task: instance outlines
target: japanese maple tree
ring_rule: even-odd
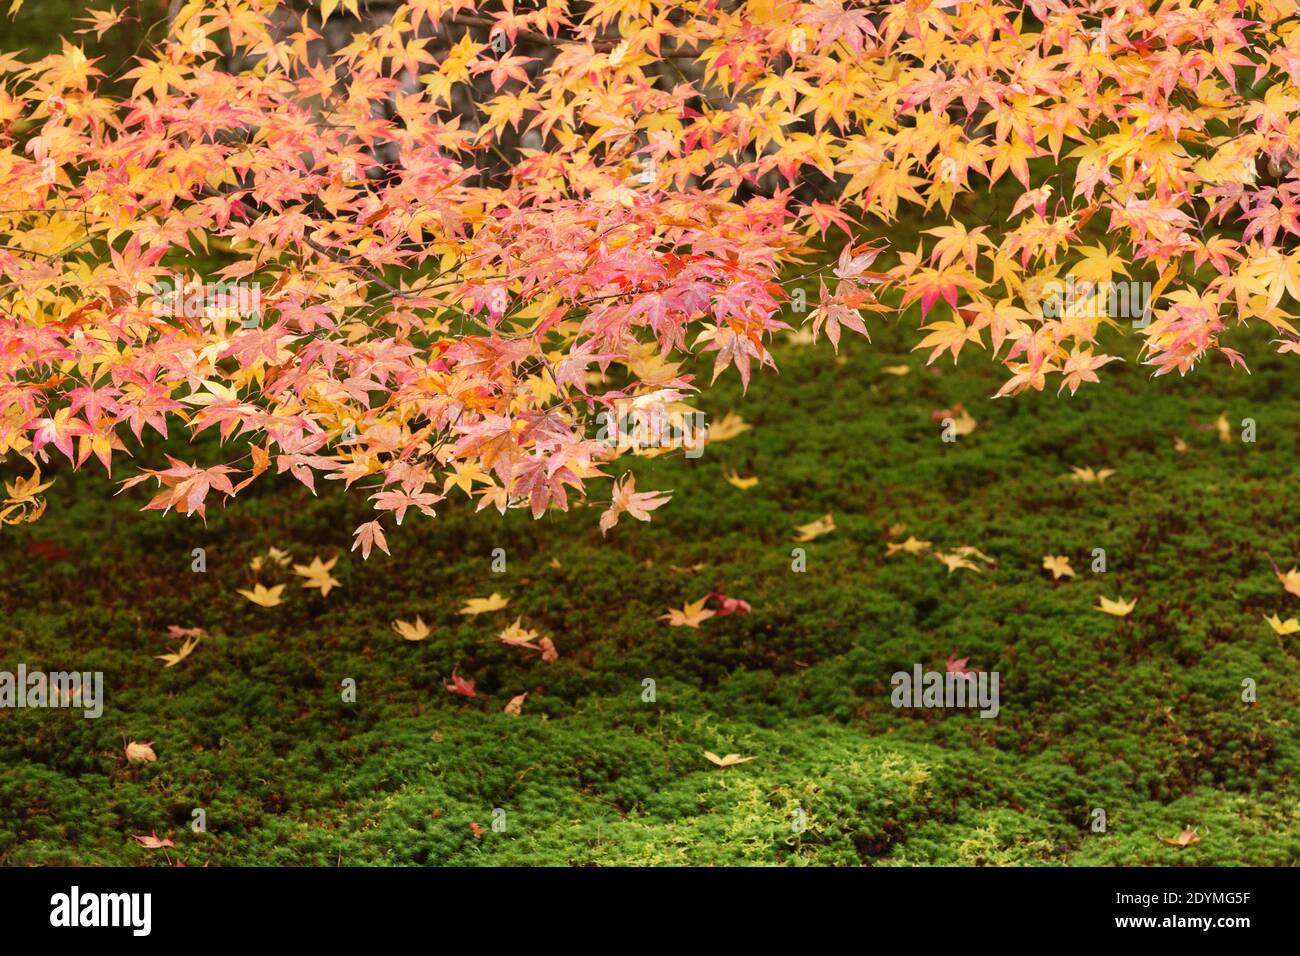
[[[713,378],[773,365],[770,341],[793,317],[834,342],[917,302],[930,362],[974,344],[1008,369],[1000,395],[1093,382],[1111,360],[1097,337],[1116,317],[1055,296],[1063,276],[1099,288],[1118,276],[1151,278],[1142,352],[1156,374],[1187,371],[1210,352],[1244,365],[1220,340],[1232,319],[1276,328],[1279,351],[1300,351],[1287,308],[1300,302],[1300,37],[1295,0],[796,2],[792,0],[411,0],[375,16],[356,1],[205,0],[174,5],[161,38],[111,76],[84,49],[124,19],[116,9],[94,10],[53,56],[0,55],[0,456],[114,466],[156,434],[220,432],[226,459],[135,470],[123,485],[155,479],[161,489],[146,507],[197,512],[270,473],[361,488],[380,514],[355,533],[366,555],[410,509],[426,513],[455,488],[494,508],[565,509],[627,446],[598,436],[601,412],[681,413],[697,382],[682,367],[691,353],[713,355]],[[37,518],[45,483],[28,469],[0,507],[0,523]],[[614,487],[607,530],[623,510],[641,520],[664,500],[628,481]],[[916,248],[889,246],[890,225],[902,215],[938,217]],[[255,300],[205,294],[215,282],[256,290]],[[999,222],[975,207],[992,191],[1006,204]],[[326,42],[335,24],[346,24],[342,45]],[[808,312],[790,307],[809,290]]]

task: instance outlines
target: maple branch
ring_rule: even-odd
[[[359,263],[342,254],[337,254],[331,250],[318,244],[304,232],[302,239],[304,243],[317,252],[334,262],[340,264],[355,265],[362,269],[370,281],[391,293],[398,294],[399,290],[388,283],[380,277],[367,265]]]
[[[17,253],[27,254],[42,257],[46,259],[55,259],[59,257],[55,254],[39,252],[34,250],[29,250],[18,247],[5,244],[0,244],[0,249]]]
[[[580,45],[583,41],[577,39],[567,40],[552,37],[528,28],[516,28],[516,36],[525,38],[531,42],[559,49],[566,45]],[[474,15],[457,13],[446,18],[447,22],[457,25],[482,27],[494,32],[499,30],[504,34],[504,30],[499,22],[490,18]],[[604,52],[612,50],[622,41],[622,37],[599,36],[592,41],[593,48]]]

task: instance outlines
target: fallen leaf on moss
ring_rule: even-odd
[[[722,416],[717,422],[708,426],[705,435],[706,443],[720,442],[732,439],[744,432],[753,429],[752,425],[745,423],[742,417],[730,410],[726,415]]]
[[[734,468],[724,475],[725,480],[733,486],[743,491],[751,489],[759,483],[759,478],[755,476],[741,477]]]
[[[975,558],[982,561],[991,566],[996,566],[997,561],[977,548],[963,545],[954,549],[954,553],[963,557],[971,558]]]
[[[179,649],[175,652],[161,655],[156,655],[155,658],[164,661],[166,669],[172,667],[184,660],[193,652],[199,642],[199,637],[187,637]]]
[[[427,639],[432,632],[418,614],[413,623],[401,620],[393,620],[392,625],[393,630],[406,641],[417,642]]]
[[[717,599],[720,605],[714,616],[727,616],[738,613],[747,614],[752,612],[752,606],[746,601],[717,592],[711,592],[711,596]]]
[[[891,557],[899,552],[910,554],[921,554],[931,549],[931,542],[920,540],[910,535],[906,540],[900,543],[887,543],[886,557]]]
[[[533,643],[539,636],[539,632],[525,628],[521,625],[521,618],[517,616],[516,621],[509,625],[500,633],[499,638],[502,643],[512,646],[523,647],[534,650],[538,649]]]
[[[698,629],[699,624],[715,615],[716,611],[703,607],[708,599],[707,594],[706,597],[694,602],[686,604],[682,610],[669,608],[667,614],[659,616],[658,620],[667,620],[672,627],[686,626]]]
[[[823,535],[833,532],[836,528],[832,513],[828,512],[821,519],[796,527],[797,536],[793,539],[797,542],[809,542]]]
[[[1273,563],[1273,569],[1277,577],[1287,592],[1296,596],[1300,596],[1300,571],[1294,567],[1285,573],[1281,571],[1277,565]]]
[[[968,412],[963,410],[960,416],[954,419],[953,433],[958,436],[964,436],[972,433],[977,427],[977,420]]]
[[[251,602],[260,606],[268,608],[278,606],[282,603],[281,594],[285,587],[283,583],[268,589],[258,582],[251,591],[246,589],[237,589],[237,593],[241,594]]]
[[[712,752],[707,750],[702,753],[710,762],[720,767],[726,767],[750,761],[756,758],[751,756],[747,757],[732,753],[720,757]]]
[[[1122,617],[1128,616],[1136,606],[1137,600],[1127,601],[1121,599],[1111,600],[1103,596],[1099,596],[1099,605],[1094,609],[1113,616]]]
[[[1109,477],[1116,473],[1114,469],[1106,468],[1095,470],[1090,467],[1081,467],[1071,466],[1071,474],[1065,477],[1080,483],[1102,483]]]
[[[132,838],[147,849],[174,848],[175,846],[174,842],[169,839],[162,839],[157,837],[156,832],[152,832],[148,835],[134,835]]]
[[[963,407],[961,403],[957,403],[951,408],[940,409],[932,413],[932,420],[941,423],[951,420],[953,434],[957,436],[964,436],[972,433],[976,428],[978,424],[977,420]]]
[[[1051,572],[1055,581],[1064,576],[1073,577],[1075,573],[1067,556],[1061,556],[1045,555],[1042,560],[1043,569]]]
[[[1286,636],[1300,631],[1300,622],[1295,618],[1290,618],[1284,621],[1276,614],[1269,617],[1265,618],[1277,635]]]
[[[301,583],[303,588],[314,588],[320,590],[322,598],[327,597],[330,591],[341,583],[329,573],[338,561],[337,555],[327,562],[322,562],[318,556],[314,557],[310,565],[295,564],[293,569],[294,573],[306,579]]]
[[[955,570],[964,569],[978,572],[982,569],[962,555],[957,553],[946,554],[937,551],[933,556],[946,566],[949,574],[953,573]]]
[[[969,657],[957,658],[954,653],[946,659],[945,666],[947,672],[974,679],[976,670],[967,667]]]
[[[1178,834],[1174,837],[1167,837],[1160,834],[1159,839],[1169,844],[1181,847],[1185,847],[1200,840],[1199,836],[1193,827],[1187,826]]]
[[[476,697],[475,682],[473,679],[467,679],[460,677],[454,668],[450,683],[444,682],[444,688],[450,692],[456,694],[470,698]]]
[[[124,745],[125,756],[129,763],[135,764],[140,763],[157,762],[157,757],[152,747],[152,742],[140,742],[130,741]]]
[[[467,603],[458,613],[462,615],[473,616],[502,609],[508,605],[509,599],[502,596],[498,593],[494,592],[489,598],[471,598]]]

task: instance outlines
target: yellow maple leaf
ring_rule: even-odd
[[[704,607],[708,596],[697,601],[686,604],[682,610],[669,608],[667,614],[659,616],[658,620],[668,620],[670,625],[674,627],[685,626],[696,628],[704,621],[714,616],[715,612]]]
[[[941,320],[922,326],[922,330],[929,333],[911,351],[933,347],[931,354],[926,362],[927,366],[933,364],[946,349],[951,353],[955,361],[965,344],[972,341],[983,348],[979,329],[970,326],[959,317],[951,320]]]
[[[1075,278],[1076,282],[1101,284],[1108,283],[1116,273],[1128,277],[1129,273],[1126,269],[1123,256],[1100,244],[1079,247],[1083,258],[1070,267],[1070,272]]]
[[[724,475],[725,480],[733,486],[741,490],[748,490],[754,487],[758,484],[759,480],[756,476],[741,477],[735,469],[733,469]]]
[[[918,539],[910,535],[906,540],[900,543],[887,543],[886,557],[891,557],[897,553],[920,554],[928,551],[931,547],[931,542]]]
[[[1079,483],[1101,483],[1114,474],[1114,469],[1105,468],[1094,471],[1092,467],[1081,467],[1071,466],[1071,475],[1065,476]]]
[[[997,564],[996,560],[986,554],[973,546],[967,546],[963,545],[954,549],[953,553],[963,557],[979,559],[987,564],[992,566]]]
[[[1093,609],[1118,617],[1126,617],[1132,612],[1138,600],[1126,601],[1122,598],[1111,600],[1103,596],[1099,596],[1099,605]]]
[[[1042,567],[1052,573],[1054,581],[1064,576],[1073,577],[1075,573],[1067,556],[1061,556],[1045,555],[1042,560]]]
[[[358,0],[321,0],[320,13],[322,23],[328,20],[331,14],[341,5],[346,12],[350,12],[355,16],[359,15],[358,10]]]
[[[1264,618],[1278,635],[1286,636],[1300,631],[1300,622],[1295,618],[1289,618],[1283,622],[1276,613],[1270,617]]]
[[[797,542],[808,542],[834,531],[836,527],[833,518],[833,514],[829,512],[822,518],[807,524],[796,527],[797,536],[793,539]]]
[[[499,636],[499,640],[505,644],[536,649],[533,643],[540,636],[540,632],[523,627],[521,621],[521,617],[517,617],[515,621],[504,629]]]
[[[454,474],[450,474],[445,477],[442,491],[445,496],[452,487],[458,487],[468,496],[472,496],[474,483],[478,482],[488,485],[494,485],[492,477],[482,471],[478,462],[466,462],[458,461],[453,464]]]
[[[154,658],[164,661],[166,669],[172,667],[184,660],[191,654],[199,642],[199,637],[187,637],[183,642],[181,646],[176,652],[158,655]]]
[[[743,418],[730,410],[726,415],[722,416],[717,422],[707,427],[705,436],[706,442],[717,442],[729,440],[746,431],[751,430],[753,426],[744,422]]]
[[[252,590],[237,589],[237,593],[243,595],[251,602],[260,606],[269,608],[282,604],[281,593],[284,589],[284,584],[276,585],[269,589],[257,582]]]
[[[702,753],[710,762],[720,767],[727,767],[750,761],[756,758],[750,756],[743,756],[734,753],[730,753],[723,756],[719,756],[711,751],[706,750]]]
[[[294,573],[306,579],[302,583],[302,588],[316,588],[320,590],[322,597],[327,597],[330,590],[341,583],[329,573],[338,560],[337,556],[326,562],[321,562],[318,556],[313,558],[310,565],[295,564],[293,569]]]
[[[495,592],[490,597],[469,599],[466,605],[458,613],[462,615],[473,616],[502,609],[508,605],[509,599]]]
[[[959,415],[952,419],[953,427],[953,434],[957,436],[962,436],[970,434],[977,428],[977,421],[967,410],[962,409]]]
[[[418,642],[427,639],[431,632],[427,625],[423,621],[421,616],[418,615],[413,623],[398,619],[392,622],[392,628],[403,639],[410,642]]]
[[[37,466],[33,475],[26,479],[20,477],[11,484],[6,481],[5,486],[11,503],[18,503],[30,500],[40,493],[47,489],[53,484],[53,480],[42,484],[40,470]]]
[[[950,575],[954,570],[963,569],[975,571],[980,571],[979,566],[968,560],[964,555],[957,553],[949,553],[935,552],[934,557],[946,566]]]

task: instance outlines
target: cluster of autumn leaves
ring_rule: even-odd
[[[338,560],[337,556],[323,562],[319,556],[315,556],[309,564],[293,564],[293,574],[303,579],[300,583],[301,588],[318,590],[322,598],[328,597],[330,591],[341,584],[331,573]],[[251,589],[237,589],[237,592],[253,603],[266,608],[281,605],[286,584],[282,583],[268,587],[256,581]],[[265,556],[256,556],[250,563],[250,571],[260,573],[273,567],[284,568],[291,564],[292,558],[290,552],[271,546]]]
[[[950,573],[960,570],[979,572],[986,566],[996,566],[996,561],[973,546],[959,546],[946,553],[933,548],[931,543],[909,535],[904,541],[886,543],[886,558],[899,554],[920,555],[930,554],[942,563]],[[1042,569],[1056,581],[1075,578],[1076,574],[1069,556],[1049,554],[1042,557]],[[1120,597],[1113,599],[1100,595],[1094,610],[1116,617],[1128,617],[1136,608],[1137,598],[1127,599]],[[1073,466],[1066,479],[1087,484],[1102,483],[1115,474],[1114,469]],[[823,519],[797,529],[796,541],[806,541],[834,530],[833,516],[828,514]],[[1288,593],[1300,598],[1300,571],[1295,568],[1283,573],[1274,563],[1274,573]],[[1300,621],[1293,617],[1282,621],[1276,613],[1264,619],[1280,637],[1300,632]],[[907,529],[895,526],[889,530],[892,538]],[[1221,415],[1219,421],[1226,425],[1226,419]]]
[[[322,599],[341,583],[330,573],[338,561],[337,555],[325,561],[315,555],[309,564],[292,564],[292,556],[288,551],[272,546],[265,555],[259,555],[250,560],[250,570],[255,573],[292,566],[293,574],[301,578],[300,587],[318,591]],[[558,659],[559,654],[553,639],[522,626],[520,617],[500,632],[499,639],[504,644],[538,653],[541,659],[549,663]],[[257,581],[251,589],[237,589],[237,593],[261,608],[275,608],[283,603],[286,583],[279,583],[269,587]],[[169,636],[184,641],[176,652],[159,656],[170,668],[190,655],[205,632],[197,628],[190,629],[171,626]],[[392,622],[392,630],[405,641],[417,644],[431,637],[432,631],[420,615],[412,621],[397,619]],[[494,591],[488,598],[469,598],[458,614],[469,617],[503,610],[509,603],[509,599]],[[444,685],[449,692],[472,698],[476,696],[475,681],[461,676],[454,670],[451,679]],[[527,693],[511,699],[505,708],[507,713],[518,715]]]
[[[701,600],[687,604],[683,609],[671,609],[660,618],[673,626],[698,627],[701,622],[713,617],[750,613],[753,609],[748,602],[713,591]],[[498,639],[502,644],[538,654],[541,660],[550,664],[559,659],[559,651],[553,639],[523,625],[521,615],[499,632]],[[293,564],[293,573],[302,578],[301,588],[317,590],[323,599],[341,583],[330,574],[338,559],[338,555],[324,562],[316,555],[309,564]],[[184,628],[174,625],[168,629],[168,637],[182,642],[175,651],[156,656],[168,667],[173,667],[189,657],[206,633],[203,628]],[[237,593],[253,604],[268,609],[281,605],[286,584],[282,583],[268,587],[258,581],[251,589],[237,589]],[[494,591],[488,598],[469,598],[457,614],[470,618],[503,610],[510,604],[509,598]],[[390,624],[395,634],[407,643],[418,643],[427,640],[433,632],[421,615],[412,620],[396,619]],[[249,564],[255,574],[274,567],[285,568],[292,564],[292,555],[287,551],[271,546],[266,555],[257,555]],[[471,698],[477,697],[476,682],[454,671],[444,686],[450,693]],[[504,708],[506,713],[520,716],[527,692],[511,698]],[[704,607],[709,600],[716,600],[716,607]],[[558,559],[552,559],[552,567],[559,567]]]
[[[1157,374],[1184,373],[1211,354],[1245,364],[1223,341],[1234,321],[1267,325],[1280,352],[1300,351],[1290,310],[1300,299],[1300,254],[1286,244],[1300,234],[1300,29],[1286,4],[1238,0],[1099,7],[1084,0],[985,6],[816,0],[516,5],[498,0],[410,0],[330,53],[319,21],[264,0],[174,3],[165,38],[127,65],[123,97],[76,41],[35,62],[0,52],[0,272],[0,453],[112,466],[154,431],[240,437],[227,461],[142,471],[163,487],[145,507],[202,513],[208,496],[232,497],[269,473],[362,487],[380,514],[354,532],[364,556],[411,510],[432,516],[451,479],[467,475],[481,507],[567,508],[612,458],[590,435],[592,414],[630,400],[677,401],[697,387],[684,358],[713,354],[713,375],[772,367],[771,338],[801,314],[810,337],[869,333],[868,317],[918,305],[929,359],[985,348],[1010,374],[998,395],[1056,386],[1074,393],[1116,359],[1102,339],[1138,316],[1107,314],[1106,295],[1062,300],[1052,291],[1065,280],[1101,291],[1125,279],[1143,284],[1142,356]],[[157,315],[149,290],[170,279],[256,283],[262,298],[256,315],[205,302],[199,315]],[[665,499],[620,483],[606,524],[626,513],[644,521]],[[942,210],[948,221],[922,231],[915,250],[886,244],[897,219]],[[23,488],[0,506],[0,521],[28,520],[40,514]],[[125,12],[97,10],[80,33],[106,37]],[[199,249],[225,258],[216,278],[183,265]],[[839,259],[807,268],[813,247],[844,244]],[[331,25],[360,5],[346,0],[317,9]]]
[[[28,478],[18,477],[12,482],[5,482],[6,497],[0,501],[0,526],[33,522],[41,518],[46,506],[46,499],[40,496],[54,483],[50,481],[42,481],[40,467],[34,463],[34,472]]]
[[[891,540],[908,530],[902,525],[895,525],[890,528],[885,554],[888,559],[898,555],[931,556],[940,562],[950,574],[959,571],[979,572],[997,566],[998,561],[970,544],[955,546],[946,551],[936,549],[931,541],[919,539],[910,534],[904,540]],[[833,514],[829,513],[816,521],[797,527],[793,540],[801,543],[811,541],[836,530]],[[1042,568],[1051,574],[1054,581],[1076,576],[1068,556],[1048,554],[1043,557]],[[1113,600],[1099,595],[1099,604],[1095,609],[1117,617],[1126,617],[1136,608],[1136,599],[1129,601],[1123,599]],[[1100,481],[1114,472],[1103,468],[1098,474],[1089,469],[1075,468],[1068,477],[1078,480],[1098,480],[1094,475],[1101,474]],[[954,669],[950,660],[949,669]]]
[[[536,653],[548,664],[558,659],[559,652],[552,638],[522,625],[522,617],[516,617],[515,621],[507,626],[497,636],[502,644]],[[494,591],[488,598],[471,598],[457,613],[471,617],[504,609],[509,603],[509,599]],[[431,630],[418,614],[414,621],[394,620],[391,625],[397,635],[407,642],[422,642],[430,636]],[[475,680],[460,676],[454,668],[451,677],[443,686],[448,692],[471,698],[477,697]],[[520,716],[528,694],[525,692],[511,697],[503,709],[506,714]]]

